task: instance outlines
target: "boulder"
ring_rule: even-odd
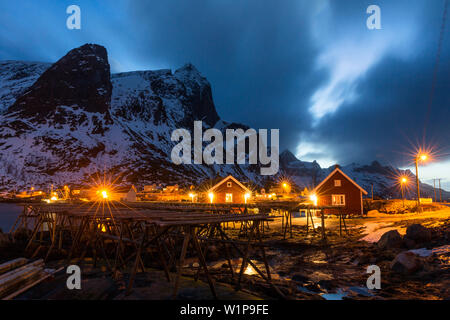
[[[431,231],[425,227],[420,224],[413,224],[408,227],[406,231],[406,236],[405,236],[407,239],[414,240],[416,243],[427,242],[431,240]]]
[[[304,283],[308,281],[309,280],[306,276],[299,274],[295,274],[292,276],[292,280],[295,281]]]
[[[401,236],[398,232],[397,230],[392,230],[383,234],[377,244],[380,249],[398,248],[403,246],[403,240]]]
[[[404,239],[404,243],[407,248],[410,249],[414,249],[416,246],[417,245],[415,241],[411,239],[405,237]]]
[[[411,274],[422,268],[423,264],[422,260],[415,254],[412,252],[408,251],[404,251],[404,252],[399,253],[391,263],[390,267],[393,271],[406,274]]]
[[[379,211],[377,210],[372,210],[368,211],[367,215],[370,216],[375,216],[379,214]]]

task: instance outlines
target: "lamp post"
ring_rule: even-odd
[[[408,183],[407,182],[407,181],[406,177],[403,177],[400,182],[401,184],[401,189],[402,197],[403,207],[405,207],[404,191],[404,184]]]
[[[211,205],[213,203],[214,195],[211,191],[208,195],[210,200]]]
[[[420,195],[419,179],[418,174],[418,164],[419,160],[426,161],[428,157],[426,154],[421,154],[419,153],[415,158],[416,179],[417,196],[417,200],[418,212],[421,212]]]

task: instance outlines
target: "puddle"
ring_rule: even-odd
[[[360,295],[367,297],[372,297],[373,295],[373,294],[370,290],[365,287],[349,287],[348,290]]]
[[[344,300],[342,299],[348,295],[348,294],[341,289],[338,289],[337,293],[328,293],[320,294],[324,299],[329,300]]]
[[[256,270],[249,264],[248,265],[245,271],[244,270],[244,274],[249,275],[254,275],[258,274]],[[254,262],[253,260],[252,262]]]
[[[306,288],[301,286],[297,286],[297,290],[303,292],[303,293],[312,294],[319,294],[318,292],[314,292]]]
[[[311,294],[317,294],[327,300],[343,300],[344,297],[348,297],[350,293],[350,295],[360,295],[366,297],[371,297],[375,295],[368,289],[364,287],[357,287],[339,288],[336,293],[324,293],[316,292],[309,290],[309,289],[302,286],[297,286],[297,290],[304,293]]]

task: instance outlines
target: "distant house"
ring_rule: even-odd
[[[143,191],[146,192],[155,192],[157,189],[157,185],[155,184],[151,184],[153,185],[144,185]]]
[[[345,214],[363,214],[363,203],[362,199],[363,195],[367,195],[366,191],[348,176],[337,166],[335,170],[328,175],[311,193],[317,195],[317,206],[334,206],[341,212]],[[324,213],[333,213],[338,210],[326,209]]]
[[[137,201],[137,190],[134,185],[130,185],[132,186],[128,186],[115,188],[112,194],[112,200],[122,201],[133,202]]]
[[[151,200],[158,201],[176,201],[174,202],[183,201],[192,201],[186,193],[180,188],[178,184],[174,185],[170,185],[163,188],[162,191],[155,193],[151,196]]]
[[[214,203],[246,203],[250,198],[252,193],[249,189],[236,179],[233,176],[229,175],[211,188],[207,192],[207,201]]]

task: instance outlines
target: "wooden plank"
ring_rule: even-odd
[[[43,270],[42,267],[30,266],[20,272],[10,276],[11,277],[0,280],[0,297],[2,297],[11,292],[11,291],[15,289],[28,279],[34,276],[39,273]]]
[[[4,263],[0,265],[0,275],[4,273],[14,269],[21,266],[25,265],[28,261],[28,259],[24,258],[18,258]]]
[[[64,269],[64,267],[62,267],[52,272],[47,274],[41,277],[37,280],[25,286],[13,293],[9,295],[2,299],[3,300],[11,300],[35,286],[45,280]]]
[[[31,263],[20,267],[10,271],[4,274],[0,275],[0,284],[3,279],[9,278],[15,274],[17,274],[26,269],[30,267],[43,267],[44,263],[42,259],[40,259]]]

